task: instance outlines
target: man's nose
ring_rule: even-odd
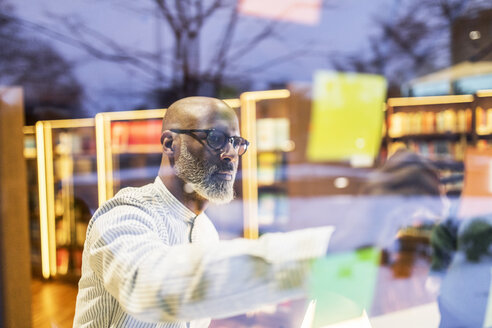
[[[237,161],[239,156],[238,153],[238,149],[235,149],[232,143],[229,140],[221,152],[220,155],[221,160],[232,161],[230,162],[235,162]]]

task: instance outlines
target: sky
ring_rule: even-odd
[[[241,75],[245,75],[252,81],[251,88],[258,89],[267,88],[270,82],[311,81],[315,70],[332,70],[329,55],[363,51],[368,35],[374,32],[373,19],[374,15],[391,15],[391,10],[396,4],[396,0],[331,0],[329,8],[322,11],[320,22],[315,26],[292,23],[281,23],[279,31],[282,41],[272,40],[263,43],[235,64],[234,71]],[[49,27],[54,30],[67,33],[53,17],[61,17],[75,21],[79,20],[115,42],[131,50],[145,51],[156,49],[156,36],[161,35],[162,46],[166,49],[170,47],[169,27],[162,23],[157,23],[153,12],[143,11],[145,1],[134,3],[130,2],[106,0],[47,0],[43,1],[15,0],[16,14],[23,19]],[[85,96],[84,106],[87,111],[93,113],[110,110],[125,110],[134,108],[143,101],[140,96],[152,87],[153,81],[146,76],[126,67],[95,59],[79,49],[61,42],[52,41],[54,46],[69,60],[75,64],[76,75],[85,88]],[[219,16],[206,26],[201,41],[201,61],[208,62],[215,48],[214,37],[222,31],[225,18]],[[248,68],[256,66],[302,46],[311,41],[310,50],[323,55],[300,56],[293,60],[248,73]],[[268,20],[244,16],[240,19],[246,23],[237,32],[238,40],[246,40]]]

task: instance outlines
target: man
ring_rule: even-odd
[[[216,229],[204,213],[208,202],[225,203],[233,199],[233,187],[239,158],[246,150],[248,142],[239,136],[238,120],[233,110],[220,100],[202,97],[190,97],[178,101],[170,106],[164,117],[161,140],[163,147],[162,165],[155,182],[140,188],[125,188],[96,211],[89,225],[84,249],[82,271],[74,321],[74,327],[208,327],[211,317],[224,317],[252,310],[262,305],[305,295],[309,270],[312,259],[324,255],[331,232],[331,228],[320,228],[281,234],[266,235],[256,241],[241,239],[219,242]]]

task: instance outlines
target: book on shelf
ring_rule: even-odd
[[[391,115],[389,122],[390,125],[389,132],[390,137],[396,138],[408,135],[433,134],[456,133],[462,133],[471,132],[472,128],[472,112],[470,109],[462,110],[447,109],[439,112],[424,111],[410,112],[398,112]],[[492,127],[492,111],[491,113],[491,129]]]
[[[286,181],[286,164],[285,155],[281,153],[275,152],[263,152],[258,154],[257,159],[258,160],[257,173],[258,184],[261,186],[266,186],[275,184],[277,182],[281,182]]]
[[[258,158],[257,174],[258,184],[261,185],[272,185],[275,181],[275,172],[277,163],[277,154],[273,153],[259,153],[257,158]]]
[[[388,150],[389,154],[392,154],[401,148],[407,148],[432,160],[442,160],[463,161],[465,151],[467,144],[460,141],[439,140],[427,141],[421,141],[411,140],[406,142],[399,142],[391,143]]]
[[[288,221],[288,198],[286,192],[264,192],[259,195],[258,206],[258,222],[260,226],[270,226],[274,225],[279,226],[286,224]]]
[[[65,247],[61,248],[57,248],[56,251],[56,261],[57,273],[62,275],[66,275],[68,273],[69,269],[70,251]]]
[[[116,121],[111,123],[111,142],[112,146],[118,149],[124,149],[130,146],[141,145],[147,146],[150,145],[160,145],[161,125],[162,124],[161,120],[154,119],[150,120],[122,121]]]
[[[289,120],[286,118],[263,118],[256,121],[257,135],[257,150],[261,152],[262,151],[281,151],[288,150],[290,142],[289,124]]]
[[[486,108],[478,107],[476,110],[476,121],[477,133],[482,135],[487,134],[491,134],[492,132],[492,108]]]

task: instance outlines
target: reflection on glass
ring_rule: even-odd
[[[212,204],[207,210],[223,239],[318,226],[333,225],[336,229],[331,240],[327,257],[313,264],[314,271],[309,298],[272,305],[240,316],[213,321],[211,327],[343,327],[348,326],[399,327],[405,322],[414,327],[486,327],[492,322],[491,279],[492,240],[491,181],[492,154],[488,137],[492,102],[485,96],[477,100],[478,108],[473,108],[473,96],[457,96],[391,100],[386,114],[389,124],[388,134],[381,144],[381,156],[375,158],[373,167],[353,167],[349,160],[326,160],[313,162],[307,157],[310,139],[312,89],[293,85],[290,92],[252,93],[242,98],[242,136],[255,140],[244,157],[249,173],[238,176],[237,199],[230,204],[215,208]],[[96,155],[95,127],[51,122],[41,123],[38,139],[34,139],[34,131],[26,131],[25,156],[29,166],[44,163],[39,182],[44,193],[38,204],[30,198],[31,227],[40,237],[33,237],[32,263],[41,262],[44,234],[53,242],[54,256],[49,253],[47,275],[76,276],[80,273],[81,254],[88,222],[98,203],[97,183],[106,182],[104,198],[99,187],[99,201],[107,199],[123,187],[145,185],[156,177],[161,158],[160,131],[163,111],[124,112],[102,114],[102,154]],[[365,148],[367,140],[353,135],[352,142],[355,148]],[[96,160],[106,160],[96,176]],[[40,144],[46,149],[41,154],[35,151]],[[474,137],[481,138],[473,149]],[[46,218],[39,221],[37,212]]]

